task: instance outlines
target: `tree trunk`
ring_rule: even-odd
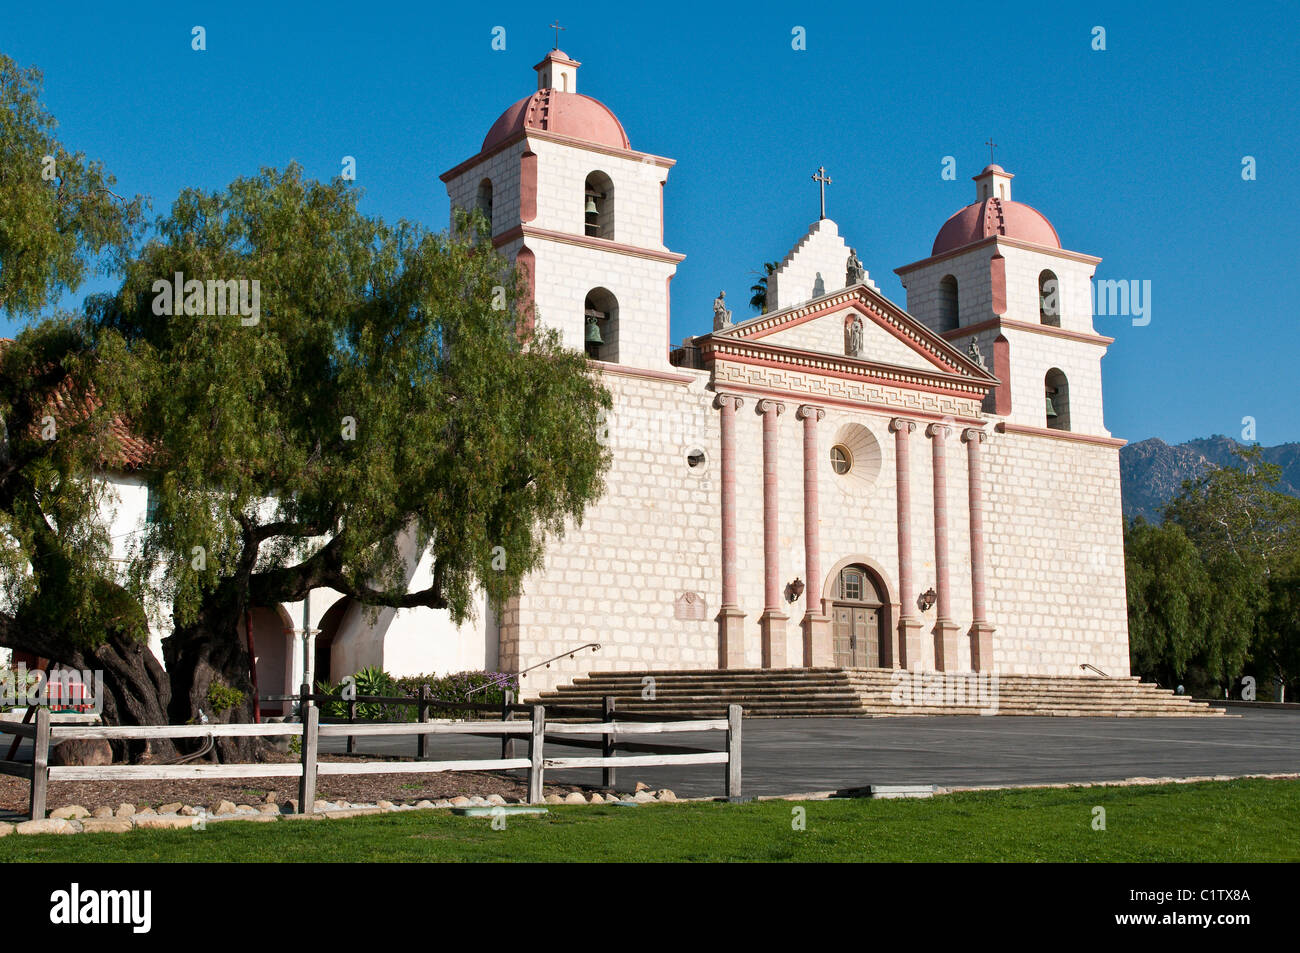
[[[115,630],[110,630],[105,641],[94,649],[80,646],[63,636],[18,623],[7,618],[0,620],[0,645],[50,660],[52,667],[66,667],[81,671],[102,672],[104,688],[101,717],[105,725],[163,725],[168,723],[167,708],[171,692],[167,675],[148,646]],[[137,760],[165,760],[176,756],[176,747],[170,740],[147,741],[115,745],[115,754]]]
[[[164,655],[171,684],[170,716],[173,723],[197,723],[201,720],[200,711],[212,723],[252,723],[254,714],[254,690],[251,678],[251,659],[241,630],[244,614],[237,602],[213,596],[207,600],[194,621],[177,627],[163,643]],[[217,738],[216,749],[219,760],[226,762],[264,761],[271,747],[264,738]],[[236,690],[243,695],[237,704],[229,705],[220,696],[226,688]]]

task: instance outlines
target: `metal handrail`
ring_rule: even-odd
[[[572,650],[561,653],[549,659],[529,667],[515,674],[504,674],[495,679],[466,692],[465,697],[478,691],[493,687],[498,687],[512,679],[521,678],[528,672],[544,666],[548,667],[553,662],[565,657],[574,658],[577,652],[590,647],[593,652],[601,649],[601,643],[586,643]]]
[[[1109,675],[1096,667],[1088,663],[1082,663],[1080,666],[1081,669],[1087,670],[1089,669],[1095,672],[1102,677],[1106,678],[1110,678]]]

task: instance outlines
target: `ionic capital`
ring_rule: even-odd
[[[743,405],[743,398],[736,395],[721,393],[715,394],[714,405],[720,409],[724,409],[739,410]]]
[[[973,441],[984,442],[987,438],[987,434],[983,429],[977,428],[964,428],[961,434],[961,442],[966,443]]]
[[[756,406],[756,411],[761,415],[765,415],[773,411],[778,417],[785,411],[785,404],[779,401],[768,399],[760,399]]]
[[[895,417],[889,421],[888,428],[891,433],[896,433],[902,431],[910,434],[916,427],[916,423],[911,420],[899,417]]]
[[[941,423],[932,423],[926,427],[925,435],[932,438],[942,440],[948,436],[950,429],[948,425]]]
[[[825,417],[825,410],[821,407],[814,405],[805,404],[799,406],[796,412],[796,418],[802,420],[809,418],[819,421]]]

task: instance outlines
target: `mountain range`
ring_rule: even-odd
[[[1123,510],[1126,519],[1141,515],[1149,521],[1159,521],[1163,505],[1179,492],[1184,480],[1195,478],[1212,466],[1232,466],[1240,463],[1232,451],[1244,445],[1222,434],[1170,446],[1157,437],[1126,445],[1120,452],[1120,467]],[[1264,461],[1282,466],[1282,475],[1277,489],[1300,497],[1300,443],[1286,443],[1261,449]]]

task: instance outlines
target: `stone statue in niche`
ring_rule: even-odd
[[[716,331],[732,325],[732,312],[726,308],[725,301],[725,289],[718,294],[713,303],[714,319],[713,329]]]
[[[846,287],[851,287],[865,282],[865,269],[856,254],[856,250],[851,248],[850,252],[846,265]]]
[[[845,352],[848,356],[861,357],[863,325],[860,317],[852,316],[846,324],[846,335]]]
[[[975,339],[972,339],[968,348],[968,356],[970,360],[982,369],[987,370],[988,368],[983,355]]]
[[[826,294],[825,283],[821,273],[817,271],[812,293],[813,299],[818,298]]]

